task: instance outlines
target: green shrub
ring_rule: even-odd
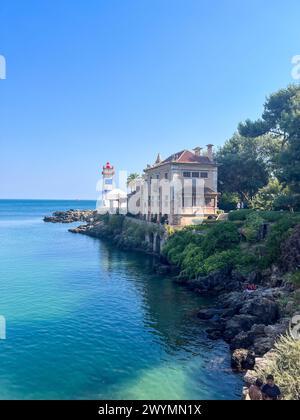
[[[255,211],[251,209],[240,209],[242,210],[231,211],[229,212],[228,219],[230,221],[242,221],[246,220],[247,216]]]
[[[268,211],[249,209],[242,209],[235,211],[231,211],[228,216],[228,220],[231,221],[245,221],[250,215],[255,214],[261,217],[263,220],[271,223],[280,220],[280,219],[289,215],[293,215],[292,213],[284,211]]]
[[[274,209],[281,210],[288,210],[286,211],[296,210],[298,211],[300,206],[299,203],[299,195],[291,193],[290,191],[285,191],[280,194],[274,201]]]
[[[204,269],[207,274],[208,274],[212,272],[220,270],[229,271],[233,269],[235,267],[239,260],[240,254],[240,250],[238,249],[232,249],[228,250],[225,250],[210,256],[204,261]]]
[[[188,278],[195,278],[200,274],[204,274],[203,261],[204,261],[203,256],[203,252],[201,248],[193,244],[189,244],[183,253],[183,257],[181,266],[182,270],[181,271],[181,275]]]
[[[255,371],[256,371],[258,377],[265,381],[268,374],[273,374],[277,385],[281,388],[283,400],[300,400],[300,340],[295,340],[287,335],[279,338],[275,345],[274,357],[267,359],[266,363],[260,367],[256,367]]]
[[[279,182],[277,178],[271,178],[268,183],[268,184],[263,187],[259,189],[255,196],[250,200],[250,204],[251,208],[262,210],[270,210],[274,209],[274,201],[281,195],[284,188],[283,185]]]
[[[238,194],[223,192],[225,193],[222,193],[218,204],[220,209],[221,209],[227,212],[233,210],[235,210],[237,207],[238,202],[239,204],[240,199]]]
[[[300,288],[300,271],[297,271],[293,273],[290,278],[290,282],[297,288]]]
[[[240,236],[237,227],[233,224],[229,222],[221,222],[213,226],[204,237],[202,246],[205,258],[219,251],[227,250],[237,245],[240,241]]]
[[[266,240],[266,254],[262,262],[262,268],[266,268],[275,263],[280,261],[281,247],[282,242],[288,238],[291,233],[293,228],[297,223],[297,217],[287,216],[282,218],[272,226]]]
[[[235,269],[239,271],[242,274],[246,275],[253,271],[257,269],[257,262],[259,257],[253,253],[246,252],[244,251],[245,252],[240,252],[238,259],[236,262]]]
[[[287,213],[286,212],[270,211],[256,211],[256,212],[264,221],[272,223],[278,221],[287,215]]]
[[[114,215],[110,215],[108,221],[108,225],[109,229],[113,232],[117,232],[118,233],[122,231],[123,223],[125,219],[123,215],[112,214]]]
[[[184,229],[174,233],[174,234],[169,237],[164,246],[162,250],[163,255],[167,258],[173,263],[178,264],[173,261],[180,261],[183,255],[181,255],[189,244],[193,244],[200,247],[203,240],[203,235],[193,233],[190,229]]]
[[[130,224],[127,223],[125,227],[124,225],[123,233],[126,238],[130,238],[135,241],[139,243],[142,243],[145,239],[145,229],[141,226],[134,223],[130,223]]]
[[[245,237],[248,242],[256,242],[258,238],[259,231],[261,226],[264,222],[264,220],[259,214],[259,213],[254,212],[256,213],[251,213],[247,216],[245,224],[244,223],[243,233]]]
[[[240,236],[237,228],[233,223],[225,222],[219,222],[203,230],[203,233],[201,228],[198,234],[194,229],[187,228],[177,232],[170,236],[163,248],[163,255],[173,264],[177,265],[181,270],[181,276],[189,278],[194,278],[199,275],[208,273],[215,270],[229,268],[236,263],[236,259],[232,258],[237,254],[230,250],[240,242]],[[213,256],[214,253],[216,256],[207,261],[207,257]]]

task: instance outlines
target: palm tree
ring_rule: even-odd
[[[136,181],[140,178],[140,175],[137,173],[133,173],[129,174],[129,175],[127,179],[127,185],[130,189],[132,193],[133,192],[135,188]]]

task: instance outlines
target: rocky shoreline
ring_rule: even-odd
[[[247,290],[246,286],[250,281],[237,273],[222,273],[218,272],[197,280],[190,281],[180,280],[182,284],[198,293],[203,294],[213,293],[218,295],[216,305],[212,308],[207,308],[203,309],[198,312],[198,317],[210,323],[207,331],[209,339],[217,339],[222,338],[229,344],[232,352],[240,348],[251,350],[256,356],[261,356],[267,352],[272,348],[277,337],[285,331],[288,325],[289,318],[282,310],[280,301],[288,300],[291,291],[290,286],[282,284],[276,287],[261,280],[256,286],[256,290]]]
[[[271,352],[275,342],[278,337],[286,332],[291,317],[294,313],[293,303],[289,300],[292,290],[291,285],[285,283],[281,274],[277,268],[274,267],[264,273],[254,272],[246,277],[237,272],[217,272],[191,280],[175,278],[176,282],[202,295],[212,295],[216,297],[216,302],[213,307],[200,309],[197,316],[207,324],[207,337],[213,340],[222,339],[228,343],[232,354],[231,359],[231,365],[234,370],[241,372],[246,372],[245,381],[248,386],[254,379],[253,369],[256,365],[263,362]],[[61,223],[67,223],[85,221],[84,225],[69,229],[70,232],[79,233],[101,238],[103,235],[104,225],[94,210],[70,210],[66,212],[55,212],[52,217],[45,217],[44,222]],[[165,261],[155,267],[160,274],[176,272],[176,268],[169,265]],[[248,283],[255,284],[255,290],[246,289]]]
[[[262,277],[259,273],[252,273],[247,278],[236,272],[227,273],[217,272],[205,277],[200,277],[195,280],[176,280],[200,295],[210,294],[217,295],[217,300],[213,307],[200,309],[197,316],[207,324],[207,337],[213,340],[222,339],[229,344],[231,355],[231,367],[235,371],[244,373],[244,386],[242,398],[247,400],[249,386],[254,383],[257,378],[256,369],[268,365],[273,356],[274,343],[282,336],[287,333],[291,317],[297,313],[291,296],[294,290],[290,284],[285,282],[283,277],[278,268],[274,267],[266,271]],[[246,287],[250,282],[256,284],[256,290],[249,291]]]
[[[97,212],[92,210],[77,210],[69,209],[71,210],[63,211],[58,211],[54,212],[52,216],[45,216],[43,219],[44,222],[59,223],[71,223],[81,221],[89,222],[92,223],[97,215]]]

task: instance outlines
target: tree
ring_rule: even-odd
[[[295,196],[299,202],[300,192],[300,86],[296,85],[292,85],[282,89],[268,97],[264,105],[264,110],[261,118],[256,121],[247,120],[239,125],[239,135],[255,138],[262,135],[270,135],[279,140],[281,145],[277,158],[277,162],[276,175],[280,181],[290,188],[291,193],[296,195]]]
[[[132,193],[135,189],[136,182],[140,177],[141,176],[137,173],[130,173],[127,179],[127,185],[130,189]]]
[[[237,209],[237,205],[240,201],[240,198],[238,194],[234,193],[223,192],[221,195],[218,203],[218,207],[226,212]]]
[[[255,121],[247,120],[243,123],[240,123],[238,128],[240,135],[253,138],[261,136],[268,133],[280,138],[283,146],[288,141],[291,135],[291,118],[292,109],[295,105],[294,99],[300,93],[300,87],[296,85],[289,85],[286,89],[282,89],[270,95],[267,99],[264,105],[264,110],[261,118]]]
[[[250,203],[250,207],[260,210],[274,210],[274,203],[278,198],[282,196],[284,188],[280,183],[277,178],[271,178],[267,185],[258,190],[257,194],[253,198]]]
[[[268,154],[266,151],[266,143],[269,147],[270,142],[263,138],[251,138],[243,137],[236,133],[231,139],[227,141],[224,145],[218,152],[216,158],[219,165],[219,191],[222,193],[236,193],[243,202],[247,203],[253,198],[257,191],[268,183],[269,174],[270,170],[269,165]]]
[[[292,212],[295,210],[299,211],[300,209],[300,203],[299,196],[295,194],[291,193],[290,189],[287,186],[282,192],[282,193],[278,195],[274,201],[273,206],[274,210],[287,210]]]

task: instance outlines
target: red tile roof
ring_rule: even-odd
[[[192,152],[187,150],[184,150],[173,154],[166,159],[161,162],[160,164],[162,164],[171,162],[182,163],[203,163],[203,164],[207,163],[211,163],[211,160],[206,156],[198,156],[193,153]]]

